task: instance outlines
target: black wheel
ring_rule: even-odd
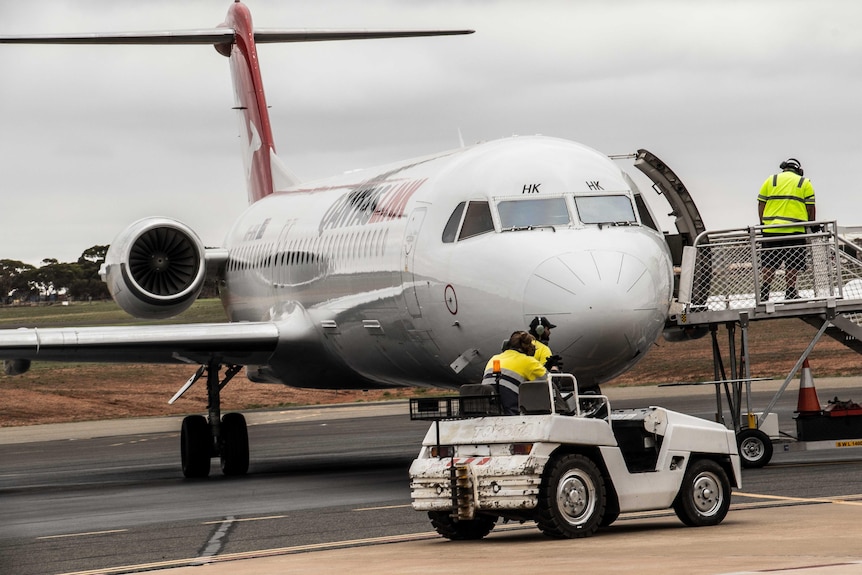
[[[691,527],[718,525],[724,518],[730,506],[731,496],[730,484],[725,470],[716,462],[708,459],[701,459],[691,462],[686,471],[678,494],[673,504],[674,511],[683,523]]]
[[[451,540],[476,540],[481,539],[487,535],[494,527],[497,520],[497,516],[477,515],[473,520],[457,520],[452,518],[448,512],[432,512],[427,513],[434,529],[442,536]]]
[[[187,478],[197,478],[208,477],[210,470],[210,462],[212,454],[212,438],[208,422],[204,416],[194,415],[183,418],[181,433],[181,455],[183,475]]]
[[[605,511],[599,526],[602,528],[607,527],[614,523],[619,518],[620,512],[618,500],[613,495],[608,495]]]
[[[581,455],[567,454],[550,463],[545,472],[543,481],[540,487],[536,521],[540,530],[547,535],[554,537],[574,538],[590,536],[602,525],[606,504],[606,491],[604,479],[596,465],[587,457]]]
[[[221,466],[223,474],[228,476],[243,475],[247,473],[249,465],[249,447],[247,425],[244,416],[239,413],[229,413],[223,416],[221,424]]]
[[[741,430],[737,436],[737,441],[741,464],[744,468],[759,468],[764,466],[769,463],[773,454],[773,445],[768,435],[762,431],[757,429],[746,428]]]

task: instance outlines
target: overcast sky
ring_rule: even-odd
[[[855,0],[585,1],[247,0],[257,27],[349,27],[474,28],[473,36],[260,46],[259,51],[279,156],[304,180],[457,147],[460,133],[466,143],[517,135],[544,134],[578,141],[611,155],[647,148],[669,164],[691,191],[709,229],[756,225],[756,195],[764,179],[788,156],[800,159],[817,192],[818,217],[849,225],[862,225],[862,185],[856,179],[862,155],[862,34],[862,3]],[[174,216],[195,228],[208,246],[218,246],[246,199],[227,59],[206,46],[138,47],[1,45],[0,64],[0,259],[18,259],[38,266],[44,257],[73,262],[89,246],[108,243],[133,220],[152,215]],[[230,3],[226,0],[147,0],[0,2],[0,34],[118,31],[212,27],[222,22]]]

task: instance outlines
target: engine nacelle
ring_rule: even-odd
[[[137,221],[117,236],[107,252],[105,262],[100,272],[113,298],[122,309],[131,315],[144,319],[160,319],[174,316],[188,309],[197,298],[204,284],[206,273],[205,249],[199,237],[186,225],[173,219],[162,217],[151,217]]]

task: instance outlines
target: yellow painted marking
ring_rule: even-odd
[[[862,506],[862,501],[847,500],[849,498],[861,497],[859,495],[845,496],[842,498],[804,498],[772,495],[758,494],[735,492],[734,495],[742,497],[760,498],[784,501],[816,503],[829,503],[843,505]]]
[[[323,543],[245,552],[206,557],[192,558],[117,567],[65,573],[59,575],[111,575],[139,571],[162,569],[173,567],[200,565],[244,559],[268,557],[318,550],[333,549],[362,545],[393,543],[436,538],[440,536],[435,532],[424,532],[426,533],[409,534],[397,536],[385,536],[372,538]]]
[[[43,540],[64,538],[79,537],[95,535],[99,535],[119,533],[128,532],[128,529],[120,529],[116,530],[97,531],[77,533],[56,535],[36,537],[37,540]]]
[[[352,509],[356,512],[361,511],[370,511],[390,509],[404,508],[408,508],[412,506],[411,504],[403,504],[399,505],[392,505],[388,506],[372,507]]]

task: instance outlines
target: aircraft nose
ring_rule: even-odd
[[[525,289],[525,315],[547,315],[558,327],[553,331],[551,346],[554,352],[564,355],[569,368],[589,369],[602,379],[610,372],[620,373],[655,341],[664,325],[670,296],[668,281],[662,277],[660,260],[642,246],[639,254],[615,250],[590,250],[564,253],[548,258],[537,266]]]

